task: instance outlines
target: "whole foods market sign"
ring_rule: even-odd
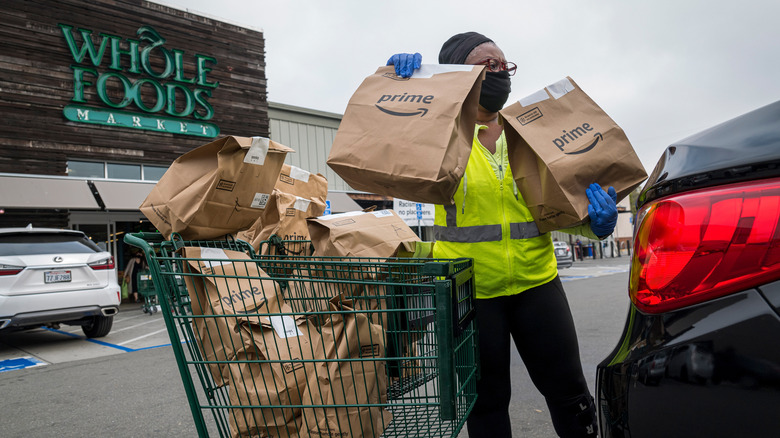
[[[63,111],[66,119],[76,122],[206,137],[216,137],[220,130],[215,124],[207,122],[214,116],[214,110],[209,100],[219,83],[209,81],[208,74],[216,63],[216,58],[197,54],[189,56],[182,50],[164,47],[166,40],[150,26],[142,26],[137,31],[137,39],[124,39],[118,36],[102,33],[94,39],[92,30],[77,28],[64,24],[59,24],[68,48],[75,63],[71,67],[73,74],[73,103],[66,106]],[[188,76],[185,72],[186,65],[192,73]],[[98,96],[90,101],[88,95]]]

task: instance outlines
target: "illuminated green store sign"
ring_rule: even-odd
[[[73,103],[66,106],[63,111],[66,119],[76,122],[206,137],[215,137],[220,133],[217,125],[206,122],[214,116],[214,109],[208,100],[220,83],[209,81],[207,76],[216,62],[216,58],[197,54],[188,59],[183,50],[164,48],[166,40],[150,26],[141,26],[137,32],[138,40],[122,38],[118,36],[101,33],[99,42],[93,40],[91,30],[78,28],[75,32],[72,25],[59,24],[68,47],[75,62],[71,67],[73,71]],[[86,91],[90,89],[97,95],[99,102],[88,102]],[[194,74],[189,77],[185,75],[186,62],[192,63]]]

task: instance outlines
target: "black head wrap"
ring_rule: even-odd
[[[469,54],[478,46],[484,43],[493,41],[483,35],[476,32],[468,32],[455,35],[447,40],[443,45],[439,54],[439,64],[464,64]],[[511,82],[509,73],[505,71],[499,72],[487,72],[486,77],[482,84],[479,104],[491,112],[498,112],[506,102],[511,91]]]
[[[492,40],[483,35],[476,32],[468,32],[455,35],[446,41],[442,47],[439,54],[439,64],[464,64],[467,57],[472,50],[483,43],[492,42]]]

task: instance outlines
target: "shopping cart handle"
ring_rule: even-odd
[[[446,277],[455,274],[461,269],[463,263],[467,263],[473,259],[465,258],[460,258],[458,259],[453,259],[446,261],[437,261],[425,262],[423,269],[423,274],[440,277]]]
[[[124,237],[124,242],[135,247],[142,249],[146,254],[153,250],[149,242],[162,242],[166,240],[161,233],[155,232],[141,232],[137,233],[127,233]]]

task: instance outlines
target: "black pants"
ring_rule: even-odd
[[[538,287],[513,296],[476,300],[476,315],[479,334],[481,377],[477,382],[477,403],[468,419],[467,426],[470,438],[488,437],[493,438],[511,437],[511,428],[508,410],[511,395],[510,372],[510,335],[536,387],[546,399],[555,429],[559,436],[570,437],[596,437],[595,408],[582,371],[577,338],[571,312],[560,280],[557,276],[553,281]]]

